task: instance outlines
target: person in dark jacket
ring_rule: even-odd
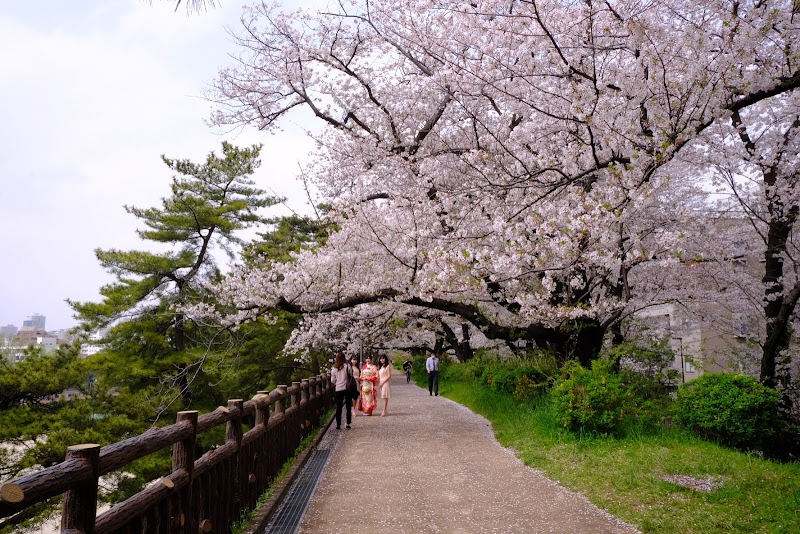
[[[335,416],[337,429],[341,429],[342,411],[343,406],[346,406],[346,428],[351,429],[352,405],[350,401],[348,387],[349,380],[352,375],[349,364],[345,363],[344,354],[340,352],[336,354],[335,362],[331,370],[331,381],[335,386],[335,391],[336,409]]]

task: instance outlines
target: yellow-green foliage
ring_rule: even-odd
[[[576,362],[568,362],[562,369],[562,377],[557,380],[551,392],[552,401],[563,426],[569,430],[596,433],[613,433],[619,430],[625,415],[625,405],[630,400],[630,396],[619,375],[612,372],[612,362],[608,360],[594,360],[591,371],[586,369]]]
[[[741,448],[759,447],[764,439],[770,436],[774,430],[773,426],[777,413],[777,407],[780,396],[778,392],[759,383],[753,378],[738,374],[716,373],[704,375],[680,387],[675,405],[676,419],[682,424],[691,429],[701,436],[728,445]]]

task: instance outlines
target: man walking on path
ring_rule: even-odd
[[[526,466],[510,451],[498,443],[487,420],[451,400],[425,398],[423,387],[408,385],[392,388],[393,416],[384,418],[360,418],[357,427],[346,433],[330,429],[323,441],[330,439],[330,445],[319,445],[330,450],[329,459],[299,526],[299,534],[362,533],[435,534],[485,534],[496,533],[555,534],[636,534],[637,530],[599,509],[582,496],[567,490],[537,471]],[[400,381],[404,378],[398,372],[390,380]]]
[[[428,375],[428,383],[429,395],[434,395],[438,396],[439,384],[439,359],[434,352],[426,361],[426,367]]]

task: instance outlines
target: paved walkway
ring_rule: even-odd
[[[337,430],[334,422],[323,439],[331,447],[331,454],[298,532],[305,533],[483,533],[634,533],[638,531],[594,506],[582,496],[569,491],[524,464],[497,442],[486,419],[443,397],[429,396],[427,391],[406,382],[403,374],[395,371],[387,417],[361,415],[354,418],[352,429]]]

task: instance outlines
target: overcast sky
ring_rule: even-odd
[[[135,230],[142,225],[122,208],[124,204],[145,207],[157,206],[168,193],[171,174],[159,155],[202,162],[209,151],[218,151],[222,139],[241,146],[263,142],[262,166],[254,177],[258,186],[288,197],[290,208],[307,214],[309,210],[301,185],[294,179],[299,164],[311,147],[299,126],[287,124],[284,132],[274,137],[254,130],[224,134],[205,125],[212,105],[199,96],[236,49],[225,28],[238,29],[242,0],[223,0],[215,7],[189,16],[183,8],[174,13],[174,2],[138,0],[37,0],[33,2],[3,0],[0,9],[0,233],[0,325],[14,324],[19,327],[27,316],[37,312],[46,316],[48,331],[76,325],[65,299],[99,301],[98,288],[113,279],[99,267],[94,248],[142,249]]]

